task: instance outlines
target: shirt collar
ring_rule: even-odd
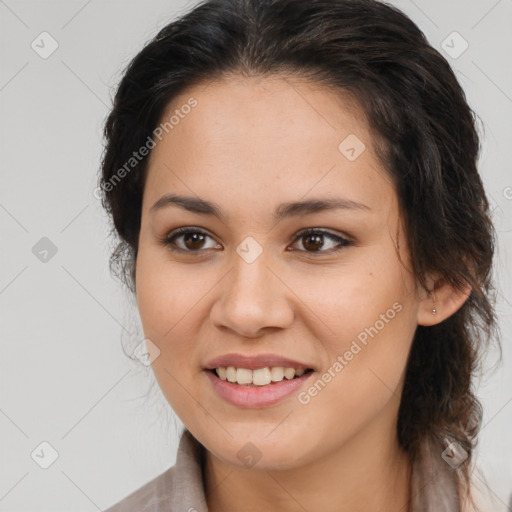
[[[456,470],[441,458],[442,449],[425,442],[416,461],[412,463],[411,486],[411,495],[412,507],[410,512],[460,512],[459,500],[455,475]],[[208,512],[205,493],[203,473],[205,458],[205,449],[186,428],[180,440],[174,471],[175,490],[171,497],[171,510],[182,510],[184,505],[187,512]],[[190,500],[190,504],[182,502],[184,497]]]

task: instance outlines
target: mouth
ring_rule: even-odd
[[[207,370],[219,379],[235,385],[247,387],[256,387],[273,386],[285,381],[289,381],[298,379],[314,371],[310,368],[298,368],[277,366],[271,367],[265,367],[253,369],[243,368],[236,368],[232,366],[225,367],[219,366],[219,367]]]
[[[312,369],[300,369],[277,367],[267,367],[251,370],[243,368],[227,367],[218,367],[211,369],[205,369],[204,373],[214,392],[223,400],[239,408],[247,409],[262,408],[277,405],[282,401],[293,396],[301,390],[316,372]]]
[[[239,408],[261,408],[274,405],[294,395],[310,381],[316,373],[316,369],[312,364],[297,360],[275,353],[244,354],[240,353],[228,353],[219,356],[205,363],[203,372],[214,392],[223,400]]]

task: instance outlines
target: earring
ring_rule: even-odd
[[[432,314],[434,315],[438,312],[437,311],[434,307],[432,310]]]

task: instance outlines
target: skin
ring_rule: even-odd
[[[412,273],[400,210],[392,182],[374,153],[372,133],[354,101],[321,87],[281,76],[248,78],[237,77],[192,87],[173,100],[166,117],[193,97],[199,103],[157,143],[150,156],[144,192],[136,274],[137,302],[145,334],[162,351],[152,366],[163,393],[186,427],[208,449],[204,475],[209,512],[277,510],[284,511],[403,511],[409,502],[411,464],[397,442],[396,425],[406,361],[417,325],[433,325],[454,313],[467,298],[432,275],[429,282],[436,285],[434,298],[419,288]],[[304,362],[317,370],[316,380],[346,351],[361,332],[373,325],[397,302],[402,308],[307,405],[299,402],[297,393],[269,407],[250,409],[230,405],[216,394],[202,369],[209,359],[230,352],[249,354],[272,352]],[[369,210],[333,210],[287,218],[276,223],[270,215],[281,202],[338,197],[363,203]],[[225,218],[190,212],[174,204],[152,213],[150,207],[167,192],[188,195],[218,203]],[[183,225],[197,228],[209,235],[201,241],[185,244],[186,236],[173,241],[186,252],[173,252],[159,240]],[[257,240],[264,252],[249,265],[235,250],[248,235]],[[326,235],[312,243],[295,235],[304,228],[318,228],[355,242],[345,247]],[[337,147],[349,134],[355,134],[367,148],[352,162]],[[262,456],[254,466],[246,467],[236,453],[250,441]]]

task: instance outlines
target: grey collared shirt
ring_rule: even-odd
[[[189,431],[185,430],[180,439],[175,465],[153,479],[105,511],[106,512],[208,512],[205,495],[202,473],[205,449],[192,435]],[[454,470],[441,456],[435,457],[431,455],[434,451],[425,448],[419,462],[413,463],[411,484],[412,508],[409,512],[464,512],[459,503]],[[480,512],[497,512],[498,508],[489,508],[488,502],[482,502],[484,508],[480,508]]]

